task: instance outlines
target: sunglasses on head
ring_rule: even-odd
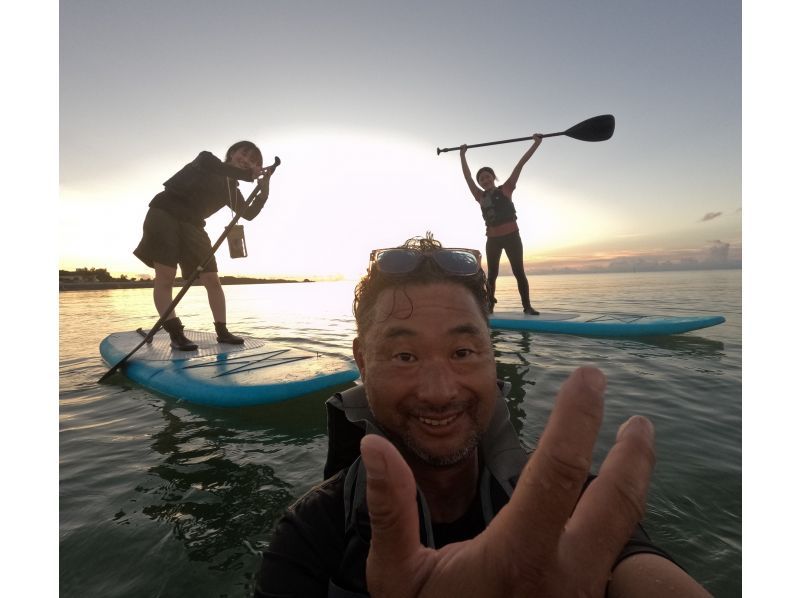
[[[481,271],[481,254],[478,250],[459,248],[445,248],[427,251],[405,248],[388,248],[373,250],[370,255],[370,265],[374,264],[381,273],[395,275],[408,274],[418,269],[425,260],[433,260],[440,269],[447,274],[454,276],[472,276]]]

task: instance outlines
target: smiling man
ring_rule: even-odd
[[[593,447],[601,422],[606,377],[594,367],[579,368],[563,385],[534,456],[528,458],[511,425],[496,370],[487,317],[487,287],[477,250],[447,249],[430,236],[407,241],[403,247],[372,251],[368,273],[357,286],[353,305],[358,334],[352,348],[364,385],[329,398],[329,450],[325,481],[297,501],[277,524],[270,547],[265,551],[255,593],[257,597],[293,596],[372,597],[561,596],[705,596],[709,595],[649,539],[640,525],[653,464],[653,428],[645,418],[633,417],[622,426],[597,478],[588,475]]]

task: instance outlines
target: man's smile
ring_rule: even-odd
[[[418,416],[418,420],[424,424],[435,427],[439,427],[446,426],[456,420],[461,414],[461,413],[456,414],[445,417],[430,418],[428,417]]]

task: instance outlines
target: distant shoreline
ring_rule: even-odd
[[[59,281],[59,292],[77,291],[98,290],[130,289],[139,288],[153,288],[153,280],[145,280],[141,281],[120,281],[98,282],[77,282]],[[314,282],[310,280],[268,279],[244,278],[228,277],[224,276],[220,278],[220,282],[224,285],[265,284],[292,283],[307,283]],[[174,283],[173,287],[182,288],[186,281],[179,280]],[[195,284],[200,284],[196,280]]]

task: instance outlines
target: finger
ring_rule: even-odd
[[[367,582],[371,595],[387,595],[396,588],[406,587],[415,570],[414,561],[415,555],[424,548],[420,544],[415,482],[412,472],[395,447],[388,440],[373,434],[368,434],[361,440],[361,454],[367,473],[367,499],[372,535],[367,564]]]
[[[601,370],[591,367],[581,367],[574,371],[560,389],[551,416],[535,451],[523,471],[509,504],[498,515],[492,525],[498,528],[495,532],[506,536],[510,543],[509,549],[518,557],[522,555],[526,562],[544,563],[556,553],[556,545],[577,500],[589,470],[594,442],[602,420],[603,401],[606,379]]]
[[[606,579],[615,560],[630,537],[636,523],[642,519],[645,511],[647,491],[655,462],[653,425],[644,417],[634,416],[619,428],[616,441],[601,467],[597,477],[582,496],[564,534],[565,550],[579,562],[584,563],[583,571],[587,578]]]

